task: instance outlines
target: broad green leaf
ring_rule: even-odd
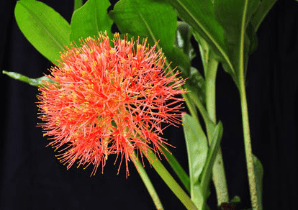
[[[162,48],[163,52],[167,58],[166,65],[170,63],[172,68],[176,67],[183,72],[182,76],[186,78],[188,69],[190,68],[190,61],[187,54],[185,54],[178,48],[174,47],[176,38],[177,20],[176,14],[172,7],[166,3],[161,1],[149,0],[120,0],[114,7],[114,9],[109,14],[116,24],[122,33],[127,33],[135,38],[139,37],[141,42],[143,38],[148,38],[148,43],[152,46],[158,41],[157,49]]]
[[[254,168],[256,181],[257,193],[258,201],[260,210],[262,210],[262,188],[263,172],[263,168],[262,164],[258,158],[254,155],[253,156]]]
[[[180,164],[177,160],[173,155],[173,154],[169,152],[168,147],[166,150],[163,146],[162,149],[167,160],[171,167],[174,171],[187,191],[190,192],[190,181],[189,177],[184,170]]]
[[[207,158],[204,169],[201,175],[200,180],[201,188],[204,196],[208,196],[209,192],[209,184],[212,174],[212,169],[219,149],[223,131],[223,127],[221,122],[219,122],[216,126],[214,130],[213,135],[212,141],[209,149]]]
[[[262,0],[257,10],[253,16],[251,21],[254,26],[256,32],[257,31],[260,25],[264,19],[265,17],[273,6],[277,0]]]
[[[177,20],[176,14],[170,5],[167,4],[160,1],[148,0],[121,0],[114,5],[114,9],[109,14],[116,24],[122,33],[127,33],[135,37],[146,38],[148,37],[148,43],[152,46],[158,41],[159,47],[163,49],[163,51],[166,55],[171,52],[172,52],[174,44],[176,34]]]
[[[200,187],[199,178],[203,170],[207,158],[208,150],[208,142],[205,134],[201,126],[198,121],[194,118],[187,114],[183,114],[182,118],[183,122],[184,135],[185,137],[188,157],[189,167],[190,183],[191,191],[191,197],[194,202],[199,209],[203,206],[204,200]]]
[[[178,15],[181,19],[189,24],[194,30],[196,32],[207,42],[214,52],[216,56],[216,59],[226,64],[230,68],[225,68],[232,76],[234,73],[234,69],[228,56],[225,47],[223,37],[223,30],[221,26],[217,21],[214,15],[213,5],[211,0],[202,0],[198,1],[188,0],[162,0],[166,1],[174,7],[177,11]]]
[[[254,26],[252,23],[253,22],[249,22],[247,26],[246,33],[247,36],[250,42],[249,45],[248,54],[252,54],[257,48],[258,44],[258,41],[255,27]]]
[[[47,80],[53,83],[55,83],[56,82],[52,80],[45,76],[43,76],[38,78],[32,79],[34,78],[30,78],[19,73],[14,72],[2,71],[2,73],[7,75],[12,78],[29,84],[29,85],[36,86],[42,86],[43,81]]]
[[[234,69],[235,69],[236,77],[240,77],[239,76],[240,71],[245,71],[247,63],[248,57],[249,52],[251,48],[250,45],[250,40],[246,32],[247,28],[252,16],[255,12],[259,5],[259,0],[228,0],[224,1],[220,0],[214,0],[214,10],[216,18],[221,25],[223,29],[223,34],[224,42],[227,52],[228,56],[230,59]],[[239,86],[238,80],[236,78],[236,84]],[[229,67],[223,64],[224,68],[229,68]]]
[[[85,4],[74,12],[71,21],[71,29],[70,40],[75,42],[82,38],[86,38],[90,36],[96,36],[100,32],[107,31],[107,35],[112,39],[111,27],[113,22],[107,14],[107,10],[110,5],[109,0],[88,0]]]
[[[15,17],[18,25],[20,29],[24,35],[28,40],[39,52],[53,63],[58,64],[57,60],[60,58],[60,53],[58,53],[63,51],[65,46],[69,44],[70,27],[68,23],[61,15],[45,4],[41,2],[32,0],[22,0],[17,2],[15,9]]]

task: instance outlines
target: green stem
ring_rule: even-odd
[[[208,71],[206,71],[206,83],[205,81],[206,89],[206,106],[209,117],[214,124],[216,124],[216,89],[216,77],[217,73],[218,63],[213,57],[211,53],[208,64]],[[223,203],[229,202],[229,197],[226,178],[225,175],[224,164],[222,155],[221,148],[219,148],[213,167],[213,181],[215,186],[217,197],[218,202],[218,206],[219,206]],[[208,137],[209,141],[209,145],[211,145],[211,143],[212,139]]]
[[[206,89],[206,104],[207,111],[211,120],[215,123],[216,123],[216,99],[215,94],[216,96],[216,77],[217,73],[218,63],[215,59],[211,59],[210,57],[210,61],[208,66],[208,70],[206,73],[206,79],[205,83]]]
[[[248,111],[246,95],[245,86],[245,81],[243,73],[243,71],[240,71],[240,91],[241,103],[242,115],[243,127],[244,139],[247,167],[249,184],[250,192],[252,207],[253,210],[257,210],[259,209],[257,193],[256,181],[254,169],[253,158],[251,143],[250,131],[249,122]]]
[[[162,146],[162,149],[164,153],[165,157],[166,157],[169,164],[172,168],[178,177],[181,182],[184,186],[188,193],[190,192],[190,179],[186,172],[184,170],[176,159],[166,146],[164,144],[164,149]]]
[[[190,198],[179,185],[174,179],[171,175],[163,165],[152,151],[147,151],[149,152],[143,154],[147,157],[147,158],[151,164],[163,180],[176,196],[184,205],[188,210],[197,210],[197,209],[194,203],[192,202]]]
[[[254,168],[253,157],[251,143],[250,131],[249,122],[249,118],[248,111],[246,94],[245,85],[245,77],[244,72],[245,68],[247,68],[245,61],[245,34],[246,20],[244,16],[242,20],[242,21],[240,45],[239,64],[239,79],[238,81],[240,94],[241,104],[242,115],[243,127],[244,140],[246,160],[247,166],[248,177],[250,192],[252,208],[254,210],[259,210],[258,196],[257,193],[256,180]],[[248,6],[248,2],[246,2],[244,10],[247,10]]]
[[[157,210],[162,210],[164,209],[157,193],[155,190],[155,189],[144,168],[139,159],[136,158],[135,157],[133,162],[135,166],[136,167],[139,174],[149,193],[155,205]]]

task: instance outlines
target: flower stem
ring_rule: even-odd
[[[136,167],[139,174],[149,193],[154,203],[157,210],[162,210],[164,209],[157,193],[154,187],[145,170],[139,159],[134,157],[134,161],[133,162],[135,166]]]
[[[216,78],[218,65],[218,61],[215,60],[211,54],[209,59],[208,66],[208,71],[206,71],[206,83],[205,81],[206,89],[206,106],[209,117],[214,124],[216,124],[216,89]],[[226,179],[225,175],[224,164],[222,155],[221,148],[219,148],[214,164],[213,169],[213,181],[215,186],[217,197],[218,203],[219,207],[222,203],[229,202],[229,197]],[[211,144],[211,138],[207,138],[209,139],[209,144]]]
[[[188,210],[197,210],[196,206],[195,205],[191,200],[191,199],[179,185],[174,179],[171,175],[163,165],[158,159],[155,154],[151,151],[146,151],[148,152],[144,153],[147,158],[151,164],[163,180],[176,196],[184,205]]]
[[[254,169],[253,157],[251,143],[250,131],[249,122],[248,111],[246,95],[245,86],[245,81],[243,73],[243,71],[240,71],[240,91],[241,103],[242,115],[243,127],[244,139],[247,167],[249,184],[250,192],[252,207],[253,210],[257,210],[259,209],[257,193],[256,181]]]

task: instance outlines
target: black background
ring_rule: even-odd
[[[94,177],[90,177],[92,168],[85,170],[73,168],[68,170],[55,159],[53,150],[46,146],[48,142],[42,135],[41,129],[35,126],[38,122],[37,115],[36,100],[37,88],[11,79],[1,73],[1,99],[2,103],[1,114],[0,187],[1,191],[0,204],[0,210],[31,209],[55,209],[59,210],[94,209],[112,210],[117,209],[155,209],[152,201],[132,164],[130,166],[130,176],[126,179],[124,167],[117,176],[117,167],[112,158],[108,162],[102,175],[99,171]],[[285,1],[279,0],[262,23],[258,32],[259,45],[256,51],[250,56],[247,79],[247,91],[253,152],[262,161],[264,168],[263,197],[263,206],[265,210],[280,210],[297,209],[297,172],[298,166],[297,161],[298,91],[298,2],[291,0]],[[223,122],[224,128],[224,134],[222,142],[222,148],[230,196],[240,195],[242,203],[238,206],[241,210],[250,208],[250,203],[244,151],[241,115],[239,94],[230,76],[220,69],[218,74],[217,85],[217,118]],[[18,72],[33,78],[40,77],[52,64],[37,52],[21,33],[16,23],[13,12],[16,1],[1,0],[0,9],[1,13],[0,52],[0,70],[5,70]],[[167,187],[152,168],[146,163],[146,169],[158,192],[166,210],[173,209],[185,209],[180,202]],[[167,128],[165,135],[176,148],[172,152],[187,170],[187,160],[183,133],[181,128]],[[46,4],[52,7],[70,22],[74,1],[44,0]],[[210,206],[215,209],[216,197],[212,187],[212,194],[209,200]],[[195,58],[193,64],[200,68],[200,58]]]

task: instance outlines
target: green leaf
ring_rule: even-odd
[[[189,167],[191,193],[191,197],[194,202],[199,209],[203,206],[204,200],[200,187],[199,178],[203,170],[207,158],[208,150],[208,142],[205,134],[201,126],[198,121],[194,118],[187,114],[183,114],[182,118],[183,122],[183,126],[186,143],[188,157]]]
[[[204,196],[207,196],[209,193],[209,184],[212,174],[212,169],[219,149],[223,131],[223,127],[221,122],[219,122],[216,126],[214,130],[212,141],[209,149],[207,158],[204,169],[202,173],[200,178],[201,188]]]
[[[18,25],[20,29],[24,35],[28,40],[39,52],[53,63],[58,64],[57,60],[60,58],[60,54],[64,49],[65,45],[69,44],[70,27],[68,23],[61,15],[45,4],[41,2],[32,0],[22,0],[17,2],[15,9],[15,17]]]
[[[52,80],[45,76],[33,79],[34,78],[30,78],[19,73],[14,72],[2,71],[2,73],[7,75],[12,78],[29,84],[29,85],[36,86],[42,86],[42,82],[46,80],[47,80],[53,83],[57,83],[56,82]]]
[[[90,36],[97,36],[99,32],[107,31],[107,35],[112,39],[111,27],[113,22],[107,14],[107,10],[111,3],[107,0],[88,0],[82,7],[76,10],[73,14],[71,21],[71,29],[70,40],[75,42],[82,38],[86,38]]]
[[[126,33],[136,38],[139,37],[142,42],[142,38],[148,38],[147,42],[152,46],[158,41],[157,49],[162,48],[163,52],[167,58],[166,65],[171,63],[171,67],[176,67],[183,72],[182,76],[186,79],[190,66],[190,61],[187,54],[185,54],[178,48],[174,47],[176,38],[177,20],[176,14],[172,7],[166,3],[161,1],[149,0],[120,0],[114,7],[114,9],[109,14],[116,24],[122,33]]]
[[[190,41],[192,34],[192,28],[186,23],[182,21],[178,21],[177,28],[176,36],[175,45],[174,51],[179,51],[174,59],[173,54],[174,56],[175,52],[172,52],[170,56],[170,60],[175,61],[173,62],[174,66],[177,62],[178,67],[182,72],[182,77],[185,78],[189,78],[190,76],[190,71],[191,65],[190,67],[191,60],[195,57],[195,53]]]
[[[167,58],[167,62],[171,62],[171,64],[172,68],[177,67],[181,72],[181,76],[184,78],[189,78],[189,74],[191,66],[190,65],[190,60],[187,54],[186,54],[179,49],[175,47],[173,47],[171,52],[165,52],[166,58]]]
[[[262,188],[263,172],[263,168],[262,164],[258,158],[254,155],[253,154],[254,169],[256,181],[257,192],[258,202],[260,210],[262,210]]]
[[[277,0],[262,0],[257,10],[253,16],[251,22],[253,23],[255,30],[256,31],[257,31],[260,25],[264,19],[265,17],[273,6]]]
[[[166,53],[172,52],[176,35],[177,19],[175,11],[167,4],[160,1],[148,0],[121,0],[114,5],[114,9],[109,14],[116,24],[122,33],[127,33],[135,37],[145,38],[148,37],[148,43],[152,46],[158,41],[158,46],[164,50],[162,51]]]
[[[214,0],[214,9],[215,15],[218,21],[221,25],[223,29],[223,34],[224,42],[227,52],[229,59],[230,59],[234,69],[235,69],[236,79],[234,79],[239,88],[239,82],[237,78],[239,77],[240,71],[245,71],[247,63],[248,57],[249,52],[251,48],[250,46],[251,42],[247,34],[246,35],[247,26],[250,21],[252,16],[255,12],[259,5],[259,0],[228,0],[224,1],[220,0]],[[223,65],[224,68],[229,68],[229,66]]]
[[[248,35],[249,42],[250,40],[248,54],[252,54],[257,48],[258,44],[258,41],[255,28],[253,24],[251,23],[253,22],[249,22],[247,26],[246,33],[247,37]]]
[[[82,0],[74,0],[74,11],[80,8],[81,6],[82,8],[83,2]]]
[[[196,97],[204,104],[206,103],[206,99],[205,94],[206,96],[205,89],[205,81],[203,77],[197,69],[193,67],[191,67],[190,70],[190,75],[189,75],[187,80],[186,81],[186,85],[187,89],[194,93],[195,93]]]
[[[164,0],[170,4],[177,10],[179,17],[189,24],[194,30],[196,32],[207,42],[214,52],[216,56],[216,59],[220,61],[225,63],[229,68],[225,69],[232,75],[234,74],[234,69],[228,56],[225,47],[223,39],[223,30],[221,26],[217,21],[214,15],[213,5],[211,0],[202,0],[198,1],[188,0]]]
[[[191,44],[192,28],[186,23],[182,21],[178,21],[177,26],[177,31],[176,35],[175,46],[187,55],[190,61],[196,56],[195,52]]]

